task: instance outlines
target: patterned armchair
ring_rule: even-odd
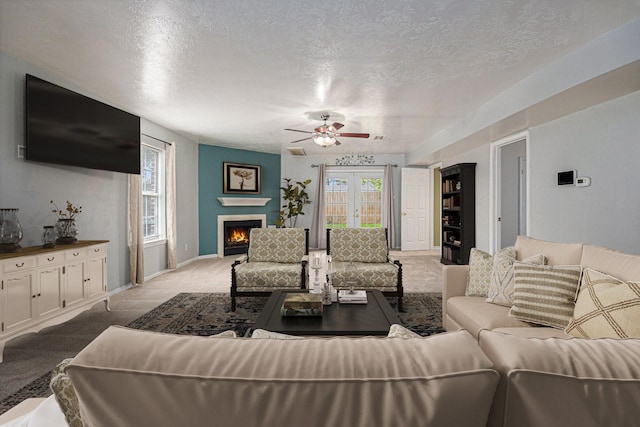
[[[337,228],[335,229],[327,229],[327,254],[330,255],[335,272],[332,283],[338,289],[348,289],[347,280],[356,282],[355,289],[377,289],[387,296],[398,296],[398,310],[402,309],[403,290],[402,283],[402,265],[400,261],[389,258],[387,239],[387,228]],[[351,263],[355,268],[354,272],[348,267]]]
[[[269,296],[274,289],[306,289],[306,268],[308,256],[309,240],[309,230],[300,228],[252,228],[250,232],[248,253],[237,259],[231,266],[231,310],[236,311],[236,297],[243,296]]]

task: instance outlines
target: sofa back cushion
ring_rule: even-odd
[[[305,230],[301,228],[254,228],[250,230],[250,243],[248,252],[249,262],[255,262],[301,263],[306,251],[306,237]]]
[[[330,254],[333,261],[344,262],[382,263],[387,262],[388,256],[388,251],[386,229],[382,228],[340,228],[330,230],[329,235]]]
[[[520,261],[526,258],[542,253],[545,257],[548,265],[575,265],[580,264],[583,247],[583,243],[560,243],[542,240],[537,239],[525,236],[518,236],[515,243],[516,253],[516,258]]]
[[[621,252],[603,247],[591,245],[584,245],[581,263],[583,267],[599,271],[625,281],[640,281],[640,255],[635,255]]]
[[[640,415],[640,340],[599,339],[595,340],[550,338],[546,339],[520,337],[491,331],[481,331],[480,336],[480,346],[494,363],[496,368],[502,375],[491,413],[490,426],[516,426],[520,427],[547,426],[624,426],[637,425]]]
[[[78,354],[67,368],[77,392],[84,422],[94,427],[133,426],[175,427],[181,425],[254,426],[303,425],[308,427],[333,425],[400,426],[485,426],[498,377],[491,364],[466,330],[424,338],[309,338],[293,340],[275,339],[209,339],[205,337],[170,335],[111,326]],[[460,402],[464,402],[465,410],[460,411]]]

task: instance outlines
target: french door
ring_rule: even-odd
[[[384,171],[371,171],[349,172],[329,171],[326,176],[325,189],[326,215],[327,228],[349,228],[382,227],[382,200],[383,181]]]

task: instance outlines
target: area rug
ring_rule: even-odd
[[[230,298],[228,294],[214,293],[181,293],[140,317],[127,325],[132,328],[144,330],[187,335],[207,336],[233,329],[238,336],[244,336],[254,323],[266,302],[266,298],[245,297],[237,299],[237,308],[235,312],[230,311]],[[442,297],[440,293],[407,293],[404,297],[403,309],[398,315],[404,326],[423,336],[444,332],[441,322]],[[49,388],[50,374],[46,373],[0,402],[0,414],[5,412],[25,399],[33,397],[45,397],[51,394]],[[390,304],[397,312],[397,298],[388,298]]]

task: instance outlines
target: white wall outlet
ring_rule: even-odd
[[[575,185],[578,186],[584,187],[585,186],[590,186],[591,182],[591,181],[590,177],[578,177],[577,179],[576,177],[576,181]]]
[[[185,243],[184,246],[184,251],[187,251],[188,249],[188,243]]]
[[[17,145],[17,157],[20,159],[24,159],[25,157],[25,146],[23,145]]]

